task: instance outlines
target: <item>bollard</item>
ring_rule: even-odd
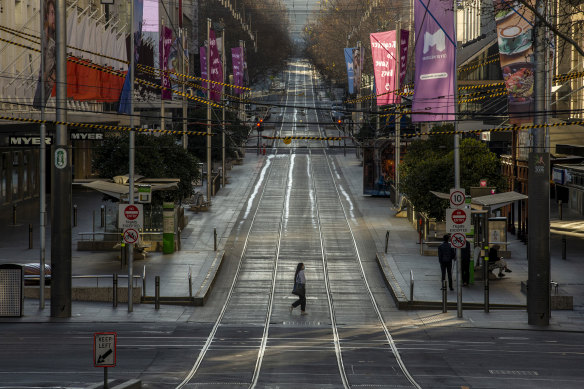
[[[189,297],[192,298],[192,278],[191,269],[189,265],[188,279],[189,291]]]
[[[217,235],[216,228],[214,228],[214,251],[217,251]]]
[[[12,225],[16,225],[16,204],[14,204],[12,208]]]
[[[100,227],[102,227],[102,229],[105,225],[105,206],[103,205],[101,205],[100,211],[101,213],[100,219],[101,217],[100,223]]]
[[[567,254],[566,256],[567,244],[566,236],[564,234],[562,237],[562,259],[565,260],[566,260]]]
[[[32,224],[29,224],[29,249],[32,249],[33,247],[33,228]]]
[[[485,313],[489,313],[489,271],[488,273],[489,260],[488,253],[489,247],[488,245],[484,247],[485,252],[485,256],[483,262],[483,269],[484,291],[484,311]]]
[[[78,223],[77,205],[73,205],[73,227],[77,227]]]
[[[143,268],[142,283],[142,297],[144,297],[146,293],[146,267],[144,264]]]
[[[447,311],[447,282],[448,281],[444,280],[442,282],[442,309],[443,313],[446,313]]]
[[[414,281],[413,272],[414,271],[410,270],[410,301],[413,302],[414,300]]]
[[[160,308],[160,278],[161,277],[157,276],[155,278],[155,309],[159,310],[158,309]]]
[[[114,273],[113,276],[113,306],[115,309],[118,305],[118,277],[117,273]]]
[[[389,234],[389,230],[388,229],[386,233],[385,246],[385,253],[387,253],[388,247]]]

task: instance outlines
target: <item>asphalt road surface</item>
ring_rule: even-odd
[[[205,307],[193,308],[189,321],[177,323],[75,323],[3,324],[0,340],[0,388],[66,387],[77,388],[103,379],[103,370],[92,366],[91,342],[94,331],[118,331],[118,365],[110,370],[110,377],[118,379],[140,378],[145,388],[467,388],[584,388],[584,334],[543,331],[512,331],[464,328],[441,323],[439,314],[420,317],[396,310],[375,263],[375,245],[352,200],[341,171],[337,168],[335,152],[328,149],[332,141],[299,139],[286,144],[277,139],[269,143],[269,152],[253,192],[241,214],[226,247],[226,259],[212,296]],[[287,94],[283,96],[282,121],[276,131],[278,136],[331,136],[329,112],[316,111],[315,91],[319,83],[308,61],[293,60],[286,73]],[[306,264],[308,315],[301,316],[298,308],[290,312],[289,307],[296,297],[290,294],[297,262]]]

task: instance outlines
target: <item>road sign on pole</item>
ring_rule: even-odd
[[[466,238],[465,234],[461,233],[455,233],[451,236],[450,243],[451,247],[459,249],[459,248],[463,248],[466,244]]]
[[[94,333],[94,367],[116,367],[116,355],[117,337],[117,333],[113,332],[105,332],[101,333]]]
[[[457,189],[453,188],[451,189],[450,190],[450,198],[449,196],[450,204],[450,208],[456,208],[463,207],[465,204],[465,198],[466,200],[465,192],[464,188],[459,188]]]
[[[138,230],[142,228],[143,224],[143,204],[120,204],[119,207],[118,222],[119,220],[119,227],[125,230],[130,228]]]
[[[460,209],[446,208],[446,227],[447,231],[451,234],[457,233],[461,233],[465,234],[470,233],[471,229],[471,209]]]
[[[123,238],[124,242],[131,244],[133,244],[137,242],[139,237],[139,234],[137,230],[132,228],[128,228],[130,229],[125,229],[123,233]]]

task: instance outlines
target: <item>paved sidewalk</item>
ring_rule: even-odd
[[[421,256],[417,232],[407,219],[396,217],[392,202],[387,198],[366,196],[362,195],[362,165],[353,152],[345,157],[341,156],[336,157],[355,201],[376,243],[379,256],[386,261],[385,265],[393,271],[395,278],[393,282],[394,293],[402,292],[408,301],[410,294],[410,273],[414,278],[414,301],[423,301],[441,304],[441,293],[440,268],[436,256]],[[551,278],[559,284],[559,295],[572,295],[574,300],[574,311],[552,311],[550,329],[578,331],[584,331],[584,241],[574,237],[567,237],[567,260],[561,260],[561,236],[553,234],[551,238]],[[463,303],[478,306],[481,310],[464,310],[462,320],[456,319],[456,308],[443,315],[441,309],[432,311],[419,311],[409,314],[410,317],[434,317],[438,311],[442,319],[451,325],[474,326],[484,326],[496,328],[535,328],[527,324],[527,313],[525,308],[509,311],[493,310],[489,313],[483,313],[484,291],[483,281],[477,281],[472,285],[463,288]],[[490,281],[490,304],[526,306],[526,295],[521,292],[521,281],[528,280],[527,246],[509,233],[508,238],[512,255],[507,261],[512,271],[503,278]],[[448,291],[448,302],[455,304],[457,298],[456,291]],[[386,231],[389,231],[388,253],[384,255]],[[551,220],[557,219],[557,207],[552,206]],[[564,210],[564,220],[570,217],[575,218]]]
[[[192,291],[194,296],[208,277],[213,277],[217,264],[215,258],[222,253],[240,212],[244,208],[266,157],[247,152],[242,165],[235,165],[228,172],[228,184],[219,190],[207,212],[195,213],[185,209],[185,214],[189,220],[181,235],[181,250],[169,255],[150,251],[143,260],[134,260],[134,275],[146,274],[146,296],[154,296],[155,277],[159,276],[161,281],[160,296],[167,299],[178,298],[185,300],[189,297],[188,272],[192,273]],[[77,242],[80,238],[79,232],[92,232],[93,211],[99,216],[102,197],[99,193],[75,190],[73,200],[78,208],[78,226],[73,228],[72,275],[96,275],[127,274],[127,270],[121,268],[118,251],[97,252],[87,251],[77,251]],[[17,210],[18,224],[12,227],[11,215],[0,218],[0,234],[5,237],[0,244],[0,263],[17,263],[38,262],[40,256],[38,232],[39,227],[38,204],[29,204]],[[112,303],[72,301],[72,318],[63,320],[100,321],[187,320],[194,308],[166,305],[156,312],[151,304],[134,304],[134,312],[127,313],[127,303],[119,303],[118,308],[113,308]],[[26,298],[23,318],[0,318],[0,321],[59,321],[50,317],[50,301],[47,300],[45,309],[39,309],[39,299]],[[73,286],[98,286],[95,279],[83,280],[73,279]],[[34,249],[28,249],[28,224],[33,224],[34,238]],[[50,226],[47,230],[46,258],[50,259]],[[99,287],[111,287],[111,278],[99,280]],[[119,288],[128,286],[126,279],[120,277]],[[217,253],[214,249],[214,228],[217,233]],[[206,191],[204,186],[200,191]]]

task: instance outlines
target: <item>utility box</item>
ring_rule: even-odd
[[[20,317],[23,315],[24,295],[24,270],[22,266],[14,264],[5,264],[0,266],[0,317]]]

